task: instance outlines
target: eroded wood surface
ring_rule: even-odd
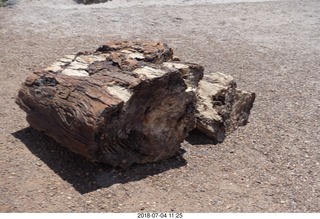
[[[232,77],[220,73],[210,74],[202,81],[204,68],[196,64],[179,61],[173,57],[173,51],[166,44],[154,42],[149,43],[121,41],[123,42],[109,42],[101,46],[95,52],[83,52],[66,56],[40,72],[36,72],[28,77],[20,90],[16,101],[27,114],[27,120],[32,127],[44,132],[69,149],[88,158],[93,161],[102,162],[115,166],[126,167],[133,163],[143,163],[161,160],[175,155],[179,149],[182,142],[195,127],[210,137],[222,142],[227,133],[231,132],[241,125],[246,124],[255,96],[251,93],[238,90]]]

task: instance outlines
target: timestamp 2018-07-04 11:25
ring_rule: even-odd
[[[137,218],[148,218],[152,219],[155,218],[173,219],[179,219],[183,218],[183,213],[137,213]]]

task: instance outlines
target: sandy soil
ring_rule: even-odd
[[[211,0],[115,0],[106,3],[85,6],[77,4],[71,0],[20,0],[13,6],[0,9],[0,94],[1,98],[0,119],[0,212],[135,212],[139,211],[172,212],[320,212],[320,207],[320,64],[320,0],[293,1]],[[114,169],[105,165],[93,164],[61,147],[49,138],[28,127],[24,113],[14,102],[19,87],[29,73],[36,69],[43,68],[64,55],[86,50],[92,50],[104,42],[114,39],[160,40],[166,42],[175,49],[175,54],[184,60],[201,64],[206,68],[206,73],[220,71],[234,76],[240,88],[256,92],[257,98],[248,124],[232,134],[222,143],[216,145],[197,133],[193,133],[183,144],[184,154],[160,163],[133,166],[126,170]]]

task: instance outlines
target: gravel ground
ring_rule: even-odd
[[[100,4],[81,5],[71,0],[20,0],[10,7],[0,8],[0,94],[1,98],[0,113],[0,177],[0,212],[175,212],[320,212],[320,71],[320,0],[295,1],[212,0],[115,0]],[[156,40],[167,42],[181,59],[203,65],[208,73],[218,71],[233,75],[238,83],[239,88],[257,93],[257,98],[248,124],[227,137],[222,144],[214,144],[198,133],[192,133],[183,144],[180,156],[158,163],[135,165],[126,170],[114,169],[105,165],[93,164],[61,147],[52,140],[29,127],[25,120],[25,114],[14,102],[18,89],[28,73],[47,66],[64,55],[80,51],[93,50],[106,41],[115,39]]]

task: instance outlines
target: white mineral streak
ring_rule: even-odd
[[[184,69],[188,69],[189,67],[190,66],[180,63],[168,62],[164,62],[163,65],[168,68]]]
[[[197,89],[190,86],[188,86],[186,90],[186,92],[193,92],[197,90]]]
[[[44,69],[46,71],[57,72],[61,70],[62,70],[62,66],[66,65],[66,63],[62,62],[56,62],[54,63],[50,66]]]
[[[44,69],[46,71],[57,72],[61,70],[62,70],[61,66],[57,65],[52,65]]]
[[[65,58],[70,60],[73,61],[76,57],[76,55],[65,55]]]
[[[143,59],[146,57],[142,54],[144,53],[134,52],[133,52],[129,50],[121,50],[122,53],[128,54],[129,57],[135,59]]]
[[[89,64],[84,63],[75,61],[73,63],[72,61],[68,67],[68,69],[80,70],[84,70],[87,69]]]
[[[129,54],[129,57],[135,59],[144,59],[145,58],[143,54],[141,53],[133,53]]]
[[[161,76],[165,73],[165,71],[160,69],[151,68],[151,67],[146,66],[142,68],[138,68],[133,71],[133,72],[137,74],[141,77],[146,76],[146,77],[151,79],[154,78]]]
[[[83,70],[78,70],[72,69],[66,68],[68,69],[64,69],[61,73],[65,75],[72,76],[79,76],[84,77],[89,76],[89,73],[87,71]]]
[[[122,100],[127,101],[129,100],[132,94],[131,93],[129,90],[123,87],[117,85],[113,85],[111,86],[107,86],[106,89],[108,92],[109,93],[114,96]]]
[[[121,50],[122,54],[123,53],[129,54],[133,52],[132,51],[125,49]]]
[[[67,64],[72,62],[74,60],[66,57],[59,60],[59,61],[64,63]]]

